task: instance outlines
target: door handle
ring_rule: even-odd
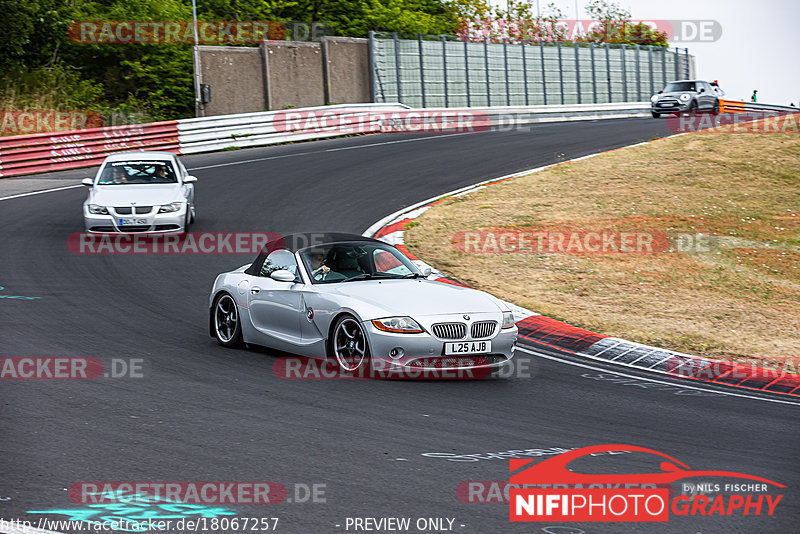
[[[251,294],[256,294],[260,292],[261,289],[259,287],[255,287],[251,288]]]

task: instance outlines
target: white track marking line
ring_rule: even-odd
[[[779,399],[775,399],[725,391],[698,387],[690,385],[679,384],[672,382],[645,377],[632,375],[611,369],[605,369],[577,362],[574,362],[545,354],[518,345],[516,349],[535,356],[548,359],[565,364],[584,368],[605,373],[612,373],[623,377],[663,384],[682,389],[691,389],[700,391],[764,401],[791,405],[800,406],[800,402],[793,402]],[[612,362],[608,363],[613,366],[618,364]],[[576,356],[581,357],[578,353]]]
[[[189,170],[201,170],[220,167],[258,162],[279,159],[326,153],[331,152],[364,148],[401,143],[441,138],[446,137],[469,134],[472,132],[464,133],[437,135],[408,139],[380,142],[354,146],[325,149],[314,151],[310,151],[293,154],[279,155],[253,159],[236,161],[198,167],[189,168]]]
[[[37,191],[18,194],[4,197],[0,197],[0,201],[9,200],[29,196],[43,194],[45,193],[84,187],[83,184],[76,184],[78,185],[73,185],[43,190]]]

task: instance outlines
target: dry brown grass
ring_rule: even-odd
[[[800,335],[800,139],[797,134],[715,134],[701,133],[660,140],[555,167],[446,201],[423,214],[406,234],[406,242],[412,252],[455,278],[527,308],[588,329],[670,349],[729,359],[796,359]],[[637,254],[467,254],[457,251],[452,239],[457,232],[500,227],[516,229],[553,229],[568,227],[619,230],[663,231],[672,236],[682,232],[719,236],[713,252]]]

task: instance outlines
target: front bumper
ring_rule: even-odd
[[[394,372],[409,376],[420,374],[432,375],[444,371],[464,372],[466,376],[472,371],[488,371],[501,368],[509,364],[513,357],[516,346],[518,330],[516,326],[501,330],[499,326],[492,337],[473,338],[469,336],[463,339],[455,340],[438,338],[430,333],[430,329],[424,326],[426,332],[419,334],[401,334],[385,332],[377,329],[369,320],[361,324],[369,340],[372,370],[382,371],[390,375]],[[489,353],[476,354],[444,355],[445,342],[491,341],[491,349]]]
[[[680,113],[688,111],[692,101],[691,99],[685,102],[683,102],[677,99],[668,99],[670,100],[658,101],[651,104],[651,111],[654,113],[660,113],[664,114],[673,113]]]
[[[151,212],[144,214],[117,214],[112,207],[108,208],[110,214],[104,215],[89,213],[88,207],[84,205],[84,218],[86,231],[93,233],[159,233],[180,232],[184,230],[187,205],[183,204],[179,211],[168,213],[158,213],[159,206],[153,206]]]

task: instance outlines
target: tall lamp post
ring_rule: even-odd
[[[194,32],[193,61],[193,72],[195,95],[195,111],[196,117],[202,116],[203,108],[200,89],[200,65],[199,48],[198,26],[197,17],[196,0],[192,0],[193,34]]]

